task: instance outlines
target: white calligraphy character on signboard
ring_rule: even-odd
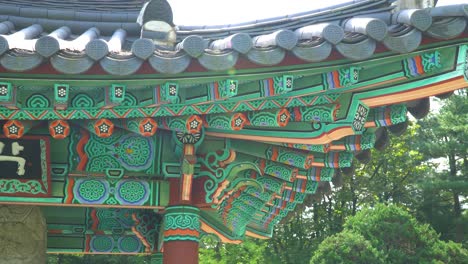
[[[19,144],[18,142],[14,142],[11,146],[13,156],[10,156],[0,155],[0,161],[10,161],[17,162],[18,166],[17,173],[19,176],[23,176],[25,173],[25,167],[26,161],[25,159],[21,157],[16,157],[18,156],[20,152],[24,150],[24,147]],[[1,142],[0,143],[0,154],[2,154],[5,144]]]

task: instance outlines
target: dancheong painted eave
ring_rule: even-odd
[[[166,263],[193,263],[176,257],[196,256],[199,240],[205,236],[214,236],[224,243],[241,243],[245,237],[269,238],[274,227],[330,189],[330,183],[353,173],[353,161],[369,162],[372,148],[382,150],[389,144],[390,134],[401,135],[408,127],[408,113],[417,118],[423,118],[430,110],[430,96],[444,98],[467,85],[468,36],[466,30],[468,5],[460,5],[396,11],[390,0],[363,0],[289,16],[223,26],[174,26],[171,9],[166,1],[154,0],[143,7],[143,1],[44,1],[42,6],[31,0],[0,1],[0,153],[0,204],[31,206],[41,205],[47,222],[48,252],[55,253],[116,254],[159,254],[163,250]]]
[[[130,75],[137,72],[175,74],[196,68],[200,71],[225,71],[235,68],[241,68],[244,60],[256,67],[279,65],[288,57],[298,58],[302,63],[327,61],[342,58],[358,61],[371,58],[375,53],[386,50],[402,54],[416,51],[425,38],[446,40],[457,37],[465,31],[468,6],[464,5],[437,7],[421,10],[404,10],[393,12],[388,0],[362,0],[324,10],[305,12],[300,14],[234,25],[193,27],[187,26],[173,26],[170,6],[165,9],[170,14],[159,17],[140,17],[146,19],[159,20],[157,29],[146,28],[137,23],[138,12],[127,12],[81,11],[57,9],[63,6],[50,4],[43,7],[14,5],[0,2],[0,66],[12,71],[30,71],[47,62],[59,73],[70,74],[90,73],[98,69],[112,75]]]

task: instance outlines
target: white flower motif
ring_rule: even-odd
[[[57,125],[55,128],[55,132],[58,134],[63,134],[64,132],[64,127],[61,125]]]
[[[16,134],[18,131],[18,127],[14,125],[13,125],[9,127],[9,132],[13,134]]]
[[[241,126],[242,122],[242,119],[239,118],[235,120],[235,125],[237,126]]]
[[[105,124],[102,124],[99,128],[100,131],[104,133],[108,132],[109,128],[109,126]]]
[[[7,95],[8,94],[8,90],[7,87],[3,86],[1,86],[0,89],[0,95]]]
[[[197,128],[199,123],[197,122],[199,121],[194,120],[190,123],[190,127],[193,129],[196,129]]]
[[[115,93],[116,97],[121,97],[123,94],[123,90],[119,87],[117,88],[115,88]]]
[[[65,97],[67,93],[65,88],[62,87],[58,89],[58,95],[61,97]]]
[[[177,91],[176,87],[172,86],[169,88],[169,94],[172,95],[176,95]]]
[[[284,114],[283,113],[280,117],[280,121],[283,122],[285,122],[287,118],[288,117]]]
[[[359,77],[359,74],[357,70],[354,70],[353,75],[354,80],[356,80],[357,81]]]
[[[146,123],[144,126],[144,130],[148,132],[152,131],[152,127],[153,127],[150,123]]]
[[[231,83],[230,86],[230,90],[231,92],[235,92],[236,90],[236,84],[235,83]]]

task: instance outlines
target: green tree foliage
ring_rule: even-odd
[[[315,264],[333,264],[337,263],[348,264],[365,264],[370,263],[377,264],[384,263],[380,252],[373,247],[370,242],[365,239],[362,235],[352,232],[344,231],[326,238],[318,247],[317,251],[315,251],[310,263]]]
[[[380,203],[397,204],[413,208],[419,203],[418,184],[421,178],[431,171],[430,166],[424,163],[425,159],[423,154],[419,152],[414,142],[417,137],[417,126],[412,125],[404,135],[397,137],[392,135],[390,145],[383,151],[372,150],[372,159],[366,165],[355,161],[356,168],[354,174],[347,176],[342,174],[342,187],[335,187],[331,192],[320,191],[314,196],[306,200],[308,208],[303,213],[300,207],[287,222],[275,227],[273,238],[267,241],[267,246],[265,252],[266,263],[307,263],[311,253],[317,249],[319,244],[326,238],[342,231],[344,222],[347,218],[356,214],[360,209]]]
[[[311,263],[422,263],[465,263],[468,258],[468,251],[459,244],[441,241],[437,233],[428,224],[421,224],[405,210],[395,205],[388,206],[378,203],[374,208],[364,209],[348,219],[344,225],[344,231],[326,239],[321,243],[311,259]]]
[[[302,210],[298,210],[297,213],[293,213],[288,221],[280,224],[275,228],[273,236],[270,240],[266,241],[267,244],[264,253],[265,263],[270,263],[274,264],[279,263],[307,263],[310,258],[312,253],[312,249],[318,245],[318,241],[315,239],[316,235],[314,232],[316,224],[310,216],[310,212],[302,212]]]
[[[312,239],[306,244],[312,251],[316,250],[320,242],[342,230],[344,222],[347,218],[354,215],[362,209],[380,203],[400,205],[408,208],[410,214],[415,215],[417,219],[434,227],[444,240],[466,241],[466,230],[468,230],[468,214],[462,212],[465,204],[462,198],[467,197],[466,188],[468,184],[466,155],[468,126],[468,103],[465,90],[441,102],[442,106],[439,114],[434,114],[424,120],[417,123],[411,123],[407,131],[401,136],[392,136],[389,146],[383,151],[372,150],[372,158],[369,163],[364,164],[354,161],[356,168],[353,174],[348,176],[342,175],[342,187],[334,189],[331,193],[318,193],[308,205],[312,207],[303,214],[307,218],[303,222],[306,226],[296,225],[293,230],[302,230]],[[273,259],[280,259],[279,263],[302,263],[294,260],[288,260],[284,255],[297,251],[295,246],[291,247],[287,246],[288,250],[268,250],[275,246],[285,245],[284,241],[290,241],[296,237],[290,227],[278,226],[275,230],[274,237],[268,242],[266,254]],[[456,176],[450,176],[450,167],[444,171],[433,162],[433,158],[444,158],[449,161],[450,154],[456,162],[456,172],[452,171]],[[453,143],[447,145],[444,141],[444,135],[449,135]],[[438,131],[442,125],[445,130]],[[451,243],[457,248],[459,244]]]
[[[371,150],[372,159],[366,164],[354,160],[355,172],[349,175],[341,175],[340,187],[334,185],[333,190],[319,189],[318,193],[306,199],[304,206],[299,206],[280,224],[275,227],[272,239],[266,241],[250,239],[239,245],[224,244],[209,238],[204,238],[200,250],[200,263],[214,264],[233,263],[277,263],[285,264],[308,263],[314,251],[314,263],[360,263],[356,260],[358,256],[381,259],[360,259],[365,263],[378,263],[382,258],[387,263],[466,263],[467,253],[459,244],[450,241],[460,242],[467,246],[468,215],[466,211],[468,192],[468,157],[467,153],[468,127],[468,103],[466,89],[440,102],[441,106],[440,111],[416,123],[411,123],[407,131],[401,136],[392,136],[389,146],[383,151]],[[78,262],[67,261],[73,256],[63,257],[62,262],[49,263],[132,263],[133,259],[119,261],[117,256],[97,260],[99,257],[87,257],[89,262],[84,261],[82,256]],[[383,208],[380,203],[408,208],[403,210],[393,206]],[[431,226],[417,223],[413,216],[422,223],[426,223]],[[370,207],[376,209],[360,211]]]
[[[218,241],[216,241],[208,237],[202,240],[202,246],[199,250],[199,262],[202,264],[229,264],[233,263],[240,264],[247,264],[266,263],[263,258],[264,242],[260,240],[252,239],[246,239],[243,243],[238,245],[234,244],[224,244]]]
[[[466,242],[466,233],[468,229],[468,216],[463,213],[463,207],[467,205],[468,185],[468,99],[466,90],[461,90],[444,101],[439,113],[431,115],[424,120],[419,122],[418,134],[420,138],[417,142],[420,152],[424,154],[426,159],[432,165],[433,169],[420,183],[421,191],[420,203],[417,209],[418,217],[422,220],[431,224],[441,234],[443,239],[450,239],[460,242]]]
[[[393,205],[387,206],[379,204],[375,208],[369,209],[364,209],[354,216],[349,218],[344,225],[345,229],[363,235],[374,247],[383,252],[387,263],[417,263],[423,261],[429,261],[435,257],[434,248],[438,241],[438,236],[435,231],[428,226],[419,224],[410,214],[399,207]]]

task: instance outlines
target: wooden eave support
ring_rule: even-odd
[[[371,152],[368,148],[367,150],[363,150],[356,153],[355,155],[356,159],[358,159],[361,163],[366,164],[370,162],[372,157],[371,154]]]
[[[315,181],[319,182],[324,181],[330,181],[332,177],[333,173],[337,170],[335,168],[323,167],[313,167],[307,170],[299,170],[297,179],[304,179],[304,178],[310,181]]]
[[[294,167],[301,169],[309,169],[313,167],[325,167],[332,168],[345,167],[351,164],[352,154],[349,152],[334,152],[322,153],[307,151],[302,151],[289,148],[261,143],[250,142],[244,145],[237,140],[231,140],[231,147],[238,152],[279,163]]]
[[[380,151],[382,151],[390,144],[390,140],[388,132],[386,127],[379,127],[376,131],[376,142],[375,140],[374,148]]]
[[[261,175],[254,171],[249,171],[251,172],[246,172],[245,176],[254,179],[263,185],[264,189],[265,189],[277,194],[281,194],[285,187],[286,183],[285,181],[281,181],[281,180],[270,177],[265,177]]]
[[[285,181],[292,182],[297,178],[299,170],[298,168],[290,166],[264,159],[257,159],[255,162],[256,164],[260,169],[263,175],[268,175],[275,178]]]
[[[408,119],[407,121],[393,125],[388,127],[388,129],[392,134],[396,136],[400,136],[404,134],[406,132],[409,125]]]
[[[414,101],[412,101],[407,103],[408,107],[408,111],[417,119],[421,119],[425,117],[430,111],[430,101],[429,97],[421,99]]]
[[[396,105],[392,105],[383,107],[373,108],[371,110],[366,121],[365,126],[366,128],[375,127],[385,126],[389,126],[404,122],[407,120],[407,112],[408,108],[403,104]]]

